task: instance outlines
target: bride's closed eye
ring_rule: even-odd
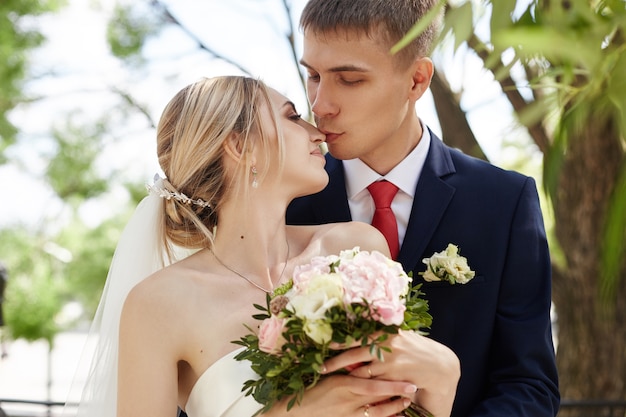
[[[290,101],[286,101],[282,106],[282,114],[289,120],[296,123],[302,120],[301,115],[301,114],[297,112],[296,108],[294,103]]]
[[[296,121],[297,123],[297,121],[301,120],[301,114],[297,112],[297,111],[295,106],[296,105],[290,102],[288,104],[289,108],[287,112],[287,116],[289,120]]]

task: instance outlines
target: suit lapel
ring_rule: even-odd
[[[421,270],[420,262],[424,252],[455,192],[455,188],[443,181],[442,176],[453,174],[455,170],[449,149],[431,132],[431,142],[428,155],[417,185],[412,210],[405,237],[398,258],[407,272]]]

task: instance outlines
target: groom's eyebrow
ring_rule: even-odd
[[[332,73],[341,72],[369,72],[366,68],[351,64],[346,64],[342,65],[337,65],[339,66],[329,68],[327,71]],[[302,58],[299,62],[302,66],[312,70],[317,71],[311,66]]]
[[[311,66],[309,64],[308,65],[304,59],[300,59],[299,61],[300,65],[301,65],[307,68],[311,69]]]

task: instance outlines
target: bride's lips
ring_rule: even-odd
[[[324,156],[327,151],[327,149],[325,145],[325,142],[323,142],[315,148],[310,154],[313,156],[319,157],[325,160]]]

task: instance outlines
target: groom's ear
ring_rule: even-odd
[[[414,101],[419,100],[430,86],[434,71],[434,66],[432,60],[427,57],[420,57],[415,60],[408,70],[411,75],[411,82],[409,94],[409,98]]]

